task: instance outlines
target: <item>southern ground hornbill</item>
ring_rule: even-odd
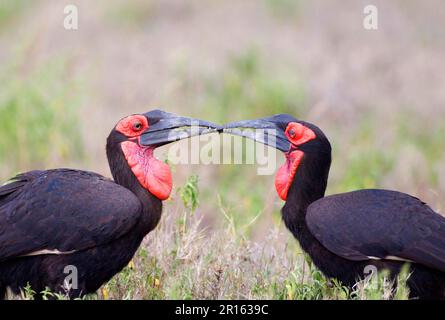
[[[67,289],[64,281],[67,276],[65,267],[74,266],[77,271],[77,289],[72,278],[69,293],[70,298],[93,292],[128,264],[144,237],[158,224],[162,209],[162,201],[169,197],[172,187],[171,173],[168,165],[156,159],[153,154],[156,147],[190,136],[213,131],[214,125],[203,121],[177,116],[157,109],[143,114],[132,115],[119,121],[107,138],[106,151],[114,181],[92,172],[66,169],[27,172],[17,176],[9,183],[0,187],[0,298],[4,297],[6,288],[10,287],[15,294],[28,283],[37,294],[47,287],[56,292],[63,292]]]
[[[438,299],[445,299],[445,218],[435,212],[428,206],[417,198],[395,191],[368,189],[324,197],[331,161],[331,147],[327,138],[318,127],[308,122],[300,121],[289,115],[282,114],[260,119],[235,122],[225,126],[224,132],[244,136],[275,147],[285,153],[286,163],[276,173],[275,184],[279,197],[286,201],[282,211],[282,216],[286,226],[298,240],[303,250],[307,252],[315,264],[326,276],[339,279],[344,284],[351,287],[360,279],[364,277],[365,266],[373,265],[379,269],[388,269],[394,279],[406,262],[410,263],[410,275],[407,281],[411,298]],[[247,128],[263,130],[244,130]]]

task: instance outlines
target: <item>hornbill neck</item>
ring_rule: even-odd
[[[282,213],[283,219],[286,225],[294,235],[299,240],[301,245],[304,250],[308,251],[308,247],[314,239],[307,227],[305,219],[308,206],[317,200],[324,197],[328,178],[331,161],[330,147],[328,152],[317,152],[312,150],[305,153],[303,158],[297,170],[291,186],[288,192],[286,203],[282,209]]]
[[[107,157],[112,175],[116,183],[130,190],[135,194],[142,204],[143,216],[141,223],[141,231],[144,235],[155,228],[160,219],[162,211],[162,201],[156,197],[147,190],[143,188],[131,170],[126,160],[119,143],[114,142],[110,135],[107,141],[106,149]]]

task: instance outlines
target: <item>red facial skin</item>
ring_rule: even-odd
[[[127,117],[120,120],[115,129],[119,132],[130,138],[138,137],[145,131],[149,128],[148,121],[145,116],[141,115],[132,115]]]
[[[285,164],[278,169],[275,180],[275,186],[278,194],[282,200],[286,201],[288,192],[300,163],[305,153],[297,149],[298,146],[316,138],[315,132],[299,123],[292,122],[288,124],[285,134],[289,140],[293,145],[289,151],[285,154],[286,160]]]
[[[121,120],[116,126],[116,130],[131,139],[121,143],[121,148],[128,163],[133,173],[143,187],[159,199],[164,200],[168,198],[172,189],[172,177],[170,167],[163,162],[155,158],[153,154],[155,148],[141,146],[139,142],[140,135],[148,129],[149,125],[145,116],[141,115],[132,115]]]

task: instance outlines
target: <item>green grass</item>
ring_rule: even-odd
[[[218,75],[207,80],[205,90],[204,102],[199,106],[197,111],[201,114],[205,113],[223,123],[240,119],[247,119],[279,113],[288,113],[299,114],[303,113],[306,100],[305,89],[301,80],[293,73],[277,67],[275,72],[270,71],[275,67],[266,64],[257,49],[252,48],[244,53],[232,57],[222,75]]]
[[[180,188],[178,191],[183,202],[186,208],[190,209],[192,212],[195,211],[198,206],[199,202],[198,176],[194,175],[190,177],[189,178],[184,187]]]
[[[333,145],[333,164],[331,172],[342,173],[339,179],[330,179],[328,187],[330,193],[337,193],[367,188],[381,188],[388,185],[388,177],[392,177],[400,164],[410,164],[409,172],[405,172],[405,176],[411,176],[414,183],[427,184],[432,187],[437,187],[439,182],[439,172],[442,165],[445,146],[445,127],[441,120],[424,119],[425,116],[420,113],[406,111],[401,113],[396,117],[386,120],[379,118],[375,115],[367,113],[360,116],[354,128],[348,128],[343,133],[341,127],[336,128],[333,135],[330,139]],[[382,121],[386,121],[384,125],[375,125]],[[414,191],[417,186],[410,186]],[[387,127],[382,130],[381,126]]]
[[[347,171],[344,177],[336,187],[341,192],[351,191],[361,189],[376,188],[380,186],[381,178],[390,171],[393,165],[392,157],[388,153],[381,150],[369,148],[363,146],[359,147],[357,146],[356,151],[348,156],[347,163]]]
[[[19,18],[24,11],[35,4],[38,1],[16,0],[2,0],[0,3],[0,34],[4,30],[6,30],[6,26],[10,23]]]
[[[296,19],[303,9],[302,8],[304,3],[300,0],[264,0],[266,7],[270,13],[278,19]]]
[[[209,119],[219,123],[224,123],[241,119],[251,119],[268,116],[279,113],[289,113],[303,118],[306,113],[306,90],[303,82],[296,73],[290,71],[278,62],[272,65],[263,57],[257,48],[253,47],[241,54],[232,56],[228,61],[226,67],[221,74],[209,75],[203,80],[204,86],[203,94],[196,101],[192,98],[189,104],[196,106],[195,116],[200,117],[204,115]],[[211,189],[202,191],[202,202],[217,203],[218,196],[222,206],[230,211],[233,218],[233,223],[246,237],[250,236],[255,226],[254,221],[259,215],[263,214],[266,202],[270,200],[270,191],[273,186],[273,179],[269,176],[257,176],[256,171],[257,164],[252,165],[221,165],[217,172],[218,191]],[[274,205],[275,216],[279,215],[279,206]],[[243,159],[246,159],[246,148],[243,146]]]
[[[394,126],[397,131],[397,137],[400,145],[410,146],[419,151],[425,160],[426,168],[428,172],[428,176],[427,179],[432,186],[437,186],[439,181],[438,170],[439,167],[443,166],[445,143],[445,125],[442,119],[431,119],[420,114],[416,114],[412,112],[405,112],[407,113],[401,114]]]
[[[115,1],[107,1],[106,12],[105,12],[108,23],[109,22],[113,25],[118,27],[135,28],[139,27],[156,16],[156,7],[154,1],[151,0],[147,1],[140,0],[126,1],[113,0]]]
[[[3,165],[0,171],[0,178],[7,179],[11,174],[20,170],[28,170],[32,168],[44,168],[51,167],[53,163],[74,161],[83,157],[83,150],[76,108],[79,102],[79,98],[76,94],[77,86],[75,82],[66,80],[66,62],[54,60],[34,69],[23,71],[25,63],[21,61],[5,67],[0,71],[0,122],[0,161]]]
[[[216,187],[202,186],[199,176],[194,174],[181,186],[174,189],[172,199],[166,201],[163,216],[159,225],[147,238],[129,265],[96,293],[83,299],[350,299],[386,299],[393,296],[397,299],[405,299],[408,293],[403,281],[395,294],[386,284],[386,273],[379,274],[377,284],[362,281],[354,289],[347,289],[334,280],[325,278],[302,252],[293,236],[284,228],[279,211],[282,205],[273,189],[273,176],[257,176],[256,165],[221,165],[214,172]],[[57,59],[27,71],[22,60],[5,67],[0,74],[0,161],[6,165],[1,168],[0,174],[6,178],[18,170],[49,167],[54,162],[68,163],[74,159],[82,159],[83,146],[79,133],[78,100],[81,95],[75,81],[65,81],[66,63]],[[255,118],[278,113],[289,113],[306,120],[308,100],[304,83],[299,77],[281,66],[268,63],[255,48],[230,59],[221,74],[207,75],[204,81],[204,94],[187,102],[196,106],[191,112],[200,117],[222,123],[239,119]],[[400,148],[409,143],[419,150],[433,167],[440,161],[445,144],[443,127],[435,125],[434,134],[407,126],[417,116],[408,114],[396,119],[394,141],[389,141],[390,149],[380,149],[378,130],[373,126],[377,120],[364,117],[343,141],[341,128],[332,135],[339,143],[334,144],[335,165],[344,168],[344,174],[338,179],[330,182],[330,191],[341,192],[363,188],[379,187],[383,181],[395,168]],[[255,232],[265,214],[273,215],[271,222],[259,237]],[[34,292],[28,286],[17,299],[33,299]],[[205,215],[209,215],[209,204],[217,224],[204,224]],[[46,298],[64,299],[67,297],[46,291]]]
[[[401,274],[398,281],[399,285],[395,292],[390,284],[386,273],[382,272],[369,280],[360,281],[352,290],[343,286],[337,281],[325,278],[305,254],[297,254],[295,239],[289,236],[284,242],[275,235],[276,230],[271,230],[266,241],[262,243],[255,243],[233,232],[233,226],[228,220],[220,230],[212,230],[210,237],[205,235],[206,231],[201,228],[202,216],[192,212],[188,202],[177,201],[167,206],[161,224],[148,237],[147,245],[140,248],[132,261],[117,275],[94,294],[87,295],[81,299],[253,299],[305,300],[384,299],[406,299],[408,292],[405,283],[408,276],[406,268]],[[20,295],[13,298],[22,299],[34,299],[35,292],[28,285]],[[44,299],[68,299],[65,295],[44,290]],[[192,177],[181,190],[196,179]],[[219,212],[225,216],[229,213]]]

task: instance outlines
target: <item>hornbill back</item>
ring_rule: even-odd
[[[428,205],[416,198],[406,194],[394,191],[369,189],[325,197],[311,204],[307,210],[306,221],[311,232],[327,249],[344,258],[356,261],[374,259],[398,260],[418,263],[445,272],[445,218],[432,210]]]
[[[141,215],[141,204],[134,194],[128,190],[97,174],[90,172],[65,169],[56,169],[45,171],[34,171],[19,175],[10,183],[0,188],[0,261],[21,256],[38,254],[40,252],[68,253],[94,247],[114,240],[125,234],[137,224]]]

